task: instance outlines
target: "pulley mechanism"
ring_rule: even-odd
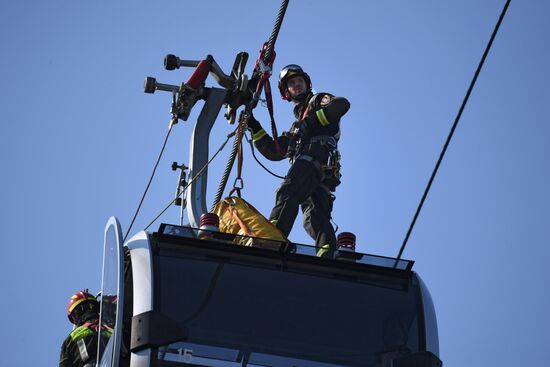
[[[225,105],[226,111],[225,116],[232,125],[236,120],[236,113],[239,107],[244,106],[236,133],[235,142],[215,199],[214,205],[219,202],[238,152],[239,156],[239,167],[242,167],[242,148],[241,141],[249,119],[260,98],[261,93],[264,89],[271,119],[273,135],[277,149],[280,153],[273,111],[273,106],[269,81],[275,56],[274,47],[289,0],[283,0],[272,34],[261,50],[250,79],[244,72],[248,56],[246,52],[238,52],[230,74],[224,73],[211,54],[200,60],[186,60],[172,54],[167,55],[164,59],[165,70],[174,70],[184,67],[194,68],[193,72],[186,82],[179,85],[160,83],[153,77],[145,77],[144,92],[152,94],[159,90],[172,93],[172,104],[169,131],[179,120],[186,121],[189,117],[192,109],[198,100],[206,101],[195,127],[193,138],[202,141],[202,144],[192,145],[189,172],[190,184],[198,178],[199,172],[205,172],[207,164],[202,167],[203,157],[208,155],[208,143],[207,138],[221,105]],[[204,202],[206,183],[190,186],[192,201],[190,208],[194,223],[198,217],[195,208],[204,208]],[[205,82],[210,74],[223,89],[206,87]],[[174,202],[184,205],[180,179]],[[244,187],[239,168],[238,176],[233,188],[238,193]],[[173,169],[180,168],[183,175],[186,168],[176,164]],[[206,180],[206,173],[200,180]]]

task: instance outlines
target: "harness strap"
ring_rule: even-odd
[[[88,327],[89,328],[95,331],[97,330],[98,325],[98,321],[96,318],[96,320],[85,322],[82,326]]]
[[[300,115],[300,121],[304,119],[307,115],[309,112],[309,102],[312,96],[313,96],[312,93],[309,93],[304,102],[304,109]]]
[[[320,135],[310,138],[308,141],[309,144],[315,143],[319,143],[321,145],[327,145],[328,142],[332,139],[334,140],[331,145],[332,145],[336,146],[337,142],[335,137],[330,135]]]
[[[318,160],[311,156],[306,154],[300,154],[294,159],[293,163],[297,160],[304,160],[313,164],[320,173],[322,177],[321,178],[322,181],[329,177],[336,175],[339,170],[338,162],[335,166],[329,165],[325,165],[321,164]],[[326,172],[332,172],[329,174]]]
[[[77,342],[77,347],[78,345],[80,357],[83,362],[87,361],[89,358],[89,357],[84,339],[79,339]]]
[[[295,160],[305,160],[305,161],[313,163],[316,168],[320,171],[322,171],[320,162],[319,162],[313,157],[309,155],[304,154],[300,154]]]

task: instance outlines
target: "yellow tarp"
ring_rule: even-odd
[[[252,239],[240,239],[239,244],[247,246],[260,247],[278,248],[280,244],[260,240],[260,238],[283,242],[288,242],[288,240],[280,230],[268,220],[251,205],[243,199],[238,197],[227,197],[215,206],[213,213],[217,214],[220,219],[219,228],[221,232],[250,237],[256,237]]]

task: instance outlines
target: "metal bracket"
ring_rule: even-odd
[[[188,197],[187,213],[189,221],[191,227],[198,229],[201,215],[208,212],[206,201],[206,195],[208,168],[205,168],[200,177],[194,179],[196,174],[205,166],[208,161],[210,132],[214,124],[228,92],[227,90],[218,88],[210,88],[206,102],[202,109],[194,128],[190,143],[190,157],[188,178],[191,183],[189,186]]]
[[[178,325],[178,323],[166,316],[156,311],[149,311],[132,317],[132,329],[130,350],[135,353],[140,350],[148,348],[166,345],[182,340],[187,339],[188,335],[187,329]]]

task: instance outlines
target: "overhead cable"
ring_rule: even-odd
[[[168,131],[163,144],[152,172],[143,194],[134,215],[132,220],[124,237],[123,242],[125,242],[137,217],[146,195],[154,177],[156,170],[161,159],[167,143],[170,134],[172,130],[173,124],[171,120]]]
[[[400,249],[399,253],[398,253],[394,267],[396,266],[399,261],[407,243],[414,226],[427,196],[437,172],[445,154],[461,116],[481,70],[494,40],[504,17],[511,0],[507,0],[505,4],[488,43],[472,80],[470,84],[461,106],[455,119],[449,134],[438,159],[423,195],[418,206],[414,216]]]

